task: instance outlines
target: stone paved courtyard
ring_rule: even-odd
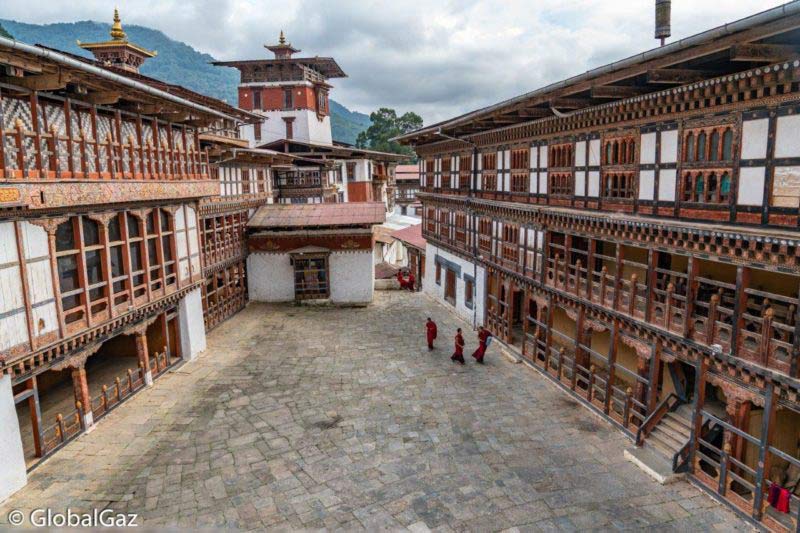
[[[0,527],[11,509],[49,508],[80,511],[106,507],[141,514],[139,525],[196,528],[223,527],[247,529],[385,529],[489,531],[517,527],[521,530],[631,529],[649,527],[679,530],[750,529],[732,514],[684,481],[661,487],[622,457],[630,442],[529,368],[509,362],[492,346],[486,366],[457,366],[449,361],[452,333],[463,324],[445,308],[418,294],[380,292],[373,307],[358,309],[303,308],[253,304],[211,333],[207,351],[196,361],[178,368],[103,419],[94,431],[76,440],[32,473],[28,486],[0,507]],[[423,321],[429,314],[439,323],[438,349],[431,353],[424,346]],[[473,332],[466,333],[468,352],[476,346]]]

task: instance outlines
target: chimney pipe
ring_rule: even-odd
[[[661,46],[664,46],[666,38],[670,37],[671,33],[671,0],[655,0],[655,38],[660,40]]]

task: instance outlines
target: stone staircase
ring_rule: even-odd
[[[646,439],[644,447],[650,447],[657,451],[671,462],[674,456],[689,440],[691,432],[691,415],[686,416],[686,410],[690,410],[690,406],[686,405],[682,405],[675,411],[668,412]]]
[[[691,406],[683,404],[673,411],[668,411],[647,436],[642,447],[637,447],[625,450],[624,454],[626,458],[638,466],[661,484],[667,484],[684,476],[673,471],[673,456],[689,442],[691,431]]]

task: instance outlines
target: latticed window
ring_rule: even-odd
[[[572,195],[574,188],[574,183],[572,173],[559,173],[555,172],[549,174],[548,178],[549,184],[549,194],[552,195],[563,196]]]
[[[455,237],[456,241],[460,243],[465,244],[467,239],[466,226],[467,216],[463,213],[456,213],[455,218]]]
[[[720,125],[706,128],[697,128],[687,131],[684,136],[683,161],[693,163],[700,162],[733,161],[733,138],[734,134],[732,125]]]
[[[425,181],[426,187],[433,188],[435,181],[435,159],[426,159],[425,162]]]
[[[447,189],[451,188],[451,158],[448,156],[442,158],[441,163],[441,187]]]
[[[497,155],[496,152],[482,154],[482,167],[483,169],[481,177],[481,185],[483,190],[494,191],[497,189],[497,171],[496,173]]]
[[[608,139],[604,141],[603,160],[603,165],[619,165],[634,164],[636,161],[636,143],[634,139],[629,137]]]
[[[478,230],[478,245],[480,250],[491,254],[492,220],[483,218],[479,221]]]
[[[684,173],[683,186],[683,201],[696,203],[724,204],[728,203],[731,197],[731,177],[729,172],[725,171],[720,173],[713,171],[692,171]]]
[[[472,177],[472,155],[462,155],[459,159],[459,188],[462,190],[469,190]]]
[[[549,147],[549,167],[558,168],[573,167],[574,155],[572,143],[566,143],[562,144],[553,145]]]
[[[633,198],[635,189],[634,177],[634,173],[622,172],[612,172],[604,175],[604,181],[603,196],[607,198],[615,198],[626,199]]]

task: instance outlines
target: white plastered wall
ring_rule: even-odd
[[[0,375],[0,429],[0,457],[2,457],[2,467],[0,467],[0,501],[1,503],[27,483],[26,467],[22,442],[11,383],[11,377],[7,375]]]
[[[249,299],[253,301],[268,302],[285,302],[294,300],[294,284],[293,271],[289,254],[255,252],[249,254],[247,258],[248,286]]]
[[[474,267],[473,263],[465,260],[427,242],[425,256],[425,274],[422,287],[423,291],[447,306],[452,305],[444,300],[444,291],[445,275],[442,271],[441,284],[436,285],[436,268],[435,259],[436,255],[460,266],[461,272],[456,279],[456,299],[455,312],[471,324],[475,317],[477,325],[482,325],[484,317],[485,289],[485,272],[482,266]],[[471,277],[475,274],[475,293],[473,299],[475,310],[465,306],[465,274]]]
[[[368,303],[372,301],[374,290],[374,270],[372,253],[368,251],[334,252],[329,255],[330,295],[332,303]]]
[[[197,355],[206,349],[206,335],[204,321],[201,288],[198,287],[186,295],[178,304],[178,316],[180,331],[181,354],[183,359],[187,360],[191,360],[197,357]]]

